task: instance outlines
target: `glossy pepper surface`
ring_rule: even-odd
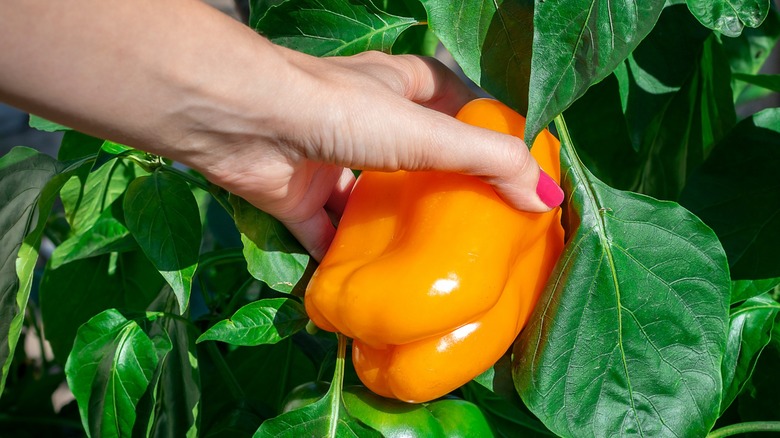
[[[363,172],[354,187],[332,244],[306,289],[305,304],[310,318],[319,328],[342,333],[353,339],[353,361],[361,381],[377,394],[410,402],[423,402],[445,395],[486,370],[504,354],[526,322],[564,245],[559,208],[543,214],[520,212],[506,205],[489,185],[472,176],[437,172]],[[456,117],[469,124],[517,136],[524,132],[525,119],[496,100],[478,99],[467,104]],[[560,180],[559,142],[546,130],[536,139],[531,152],[542,168],[556,181]]]

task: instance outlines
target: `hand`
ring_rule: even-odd
[[[538,166],[520,139],[462,124],[451,117],[475,95],[451,72],[436,60],[412,56],[392,56],[371,52],[350,57],[315,58],[282,49],[291,70],[284,73],[288,79],[278,90],[279,96],[257,106],[258,135],[250,135],[243,141],[221,147],[209,166],[201,169],[213,182],[240,196],[282,221],[318,261],[330,245],[335,231],[331,218],[340,216],[355,180],[349,168],[381,170],[446,170],[476,175],[495,186],[500,195],[516,208],[528,211],[546,211],[560,202],[560,198],[547,206],[539,197],[536,190],[540,175]]]

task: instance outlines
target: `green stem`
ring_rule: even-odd
[[[741,434],[760,432],[780,432],[780,421],[757,421],[755,422],[747,422],[729,425],[711,432],[707,436],[707,438],[721,438]]]
[[[342,391],[345,363],[347,337],[340,333],[337,333],[338,345],[336,361],[334,375],[330,385],[329,394],[331,397],[331,418],[328,437],[336,437],[338,423],[342,410]]]
[[[232,397],[236,400],[243,400],[246,398],[242,388],[240,386],[221,353],[217,348],[214,342],[206,342],[206,348],[209,355],[217,368],[218,372],[225,382]]]

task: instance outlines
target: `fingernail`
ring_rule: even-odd
[[[550,208],[554,208],[560,205],[564,198],[564,192],[550,176],[541,169],[537,185],[536,192],[542,202]]]

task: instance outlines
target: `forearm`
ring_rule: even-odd
[[[225,120],[241,125],[241,109],[248,101],[260,104],[279,88],[279,77],[273,83],[262,76],[276,74],[284,67],[277,48],[241,24],[196,0],[58,0],[0,1],[0,99],[31,112],[93,134],[175,158],[198,153],[198,133],[208,131],[211,121],[225,127]],[[246,128],[236,125],[237,132]]]

